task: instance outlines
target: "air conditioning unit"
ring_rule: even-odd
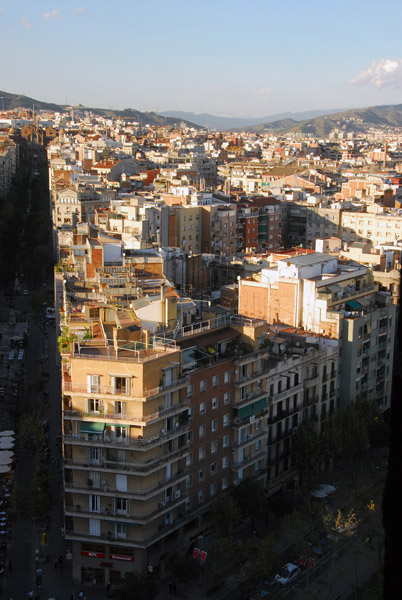
[[[253,436],[250,434],[248,435],[247,436],[247,440],[251,440]]]
[[[159,504],[159,508],[163,508],[165,506],[165,502],[164,501],[160,501]]]
[[[246,396],[247,396],[247,399],[251,399],[252,397],[252,392],[248,392]]]
[[[176,490],[175,493],[175,499],[179,499],[181,495],[181,491],[180,490]]]

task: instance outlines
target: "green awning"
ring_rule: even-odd
[[[267,402],[267,398],[263,398],[237,410],[237,415],[236,415],[238,419],[243,419],[249,417],[266,408],[268,404]]]
[[[115,422],[113,423],[107,423],[106,426],[111,427],[121,427],[128,428],[131,426],[127,424],[117,423],[119,422]]]
[[[351,301],[346,302],[345,307],[346,310],[362,310],[362,307],[360,303],[354,300],[349,300]]]
[[[89,422],[81,422],[80,427],[80,433],[96,434],[103,433],[103,432],[105,428],[105,423]]]

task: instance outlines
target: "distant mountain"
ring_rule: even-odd
[[[222,117],[206,113],[196,114],[192,112],[174,111],[169,111],[159,112],[158,114],[165,117],[187,120],[206,128],[221,130],[229,130],[248,129],[254,126],[287,119],[292,119],[295,121],[300,121],[324,115],[338,112],[343,109],[329,109],[325,110],[315,110],[295,113],[289,112],[282,113],[258,118]]]
[[[142,125],[148,124],[158,126],[164,125],[173,126],[184,124],[186,126],[193,127],[199,129],[199,125],[180,118],[172,118],[164,117],[153,112],[143,112],[133,109],[116,110],[99,108],[85,107],[81,105],[74,107],[74,111],[81,112],[90,111],[95,114],[107,117],[120,117],[129,120],[137,121]],[[65,112],[70,106],[44,102],[26,96],[0,91],[0,109],[11,110],[22,107],[28,109],[42,110],[54,112]]]
[[[402,127],[402,104],[397,105],[388,105],[364,108],[365,109],[353,109],[329,115],[320,116],[313,119],[309,119],[296,123],[291,122],[287,124],[282,121],[270,122],[249,128],[249,130],[259,133],[263,131],[304,133],[319,137],[325,137],[334,129],[339,128],[346,133],[353,132],[366,132],[373,127]]]

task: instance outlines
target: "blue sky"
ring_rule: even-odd
[[[402,1],[386,0],[383,6],[377,1],[341,0],[331,3],[321,0],[292,0],[277,2],[270,0],[180,0],[84,1],[0,0],[0,90],[25,94],[39,100],[90,106],[150,110],[181,110],[229,116],[263,116],[289,111],[358,107],[373,105],[402,103],[402,45],[400,33]]]

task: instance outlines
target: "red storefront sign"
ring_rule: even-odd
[[[193,551],[192,555],[194,559],[198,559],[200,554],[200,549],[195,547],[193,550]]]
[[[132,556],[123,555],[115,554],[111,554],[110,553],[109,558],[115,560],[128,561],[132,562],[134,561],[134,557]]]
[[[97,558],[105,558],[106,556],[106,554],[104,553],[88,551],[81,551],[81,556],[85,556]]]
[[[205,561],[207,557],[207,552],[205,551],[201,551],[199,557],[200,562],[202,565]]]

